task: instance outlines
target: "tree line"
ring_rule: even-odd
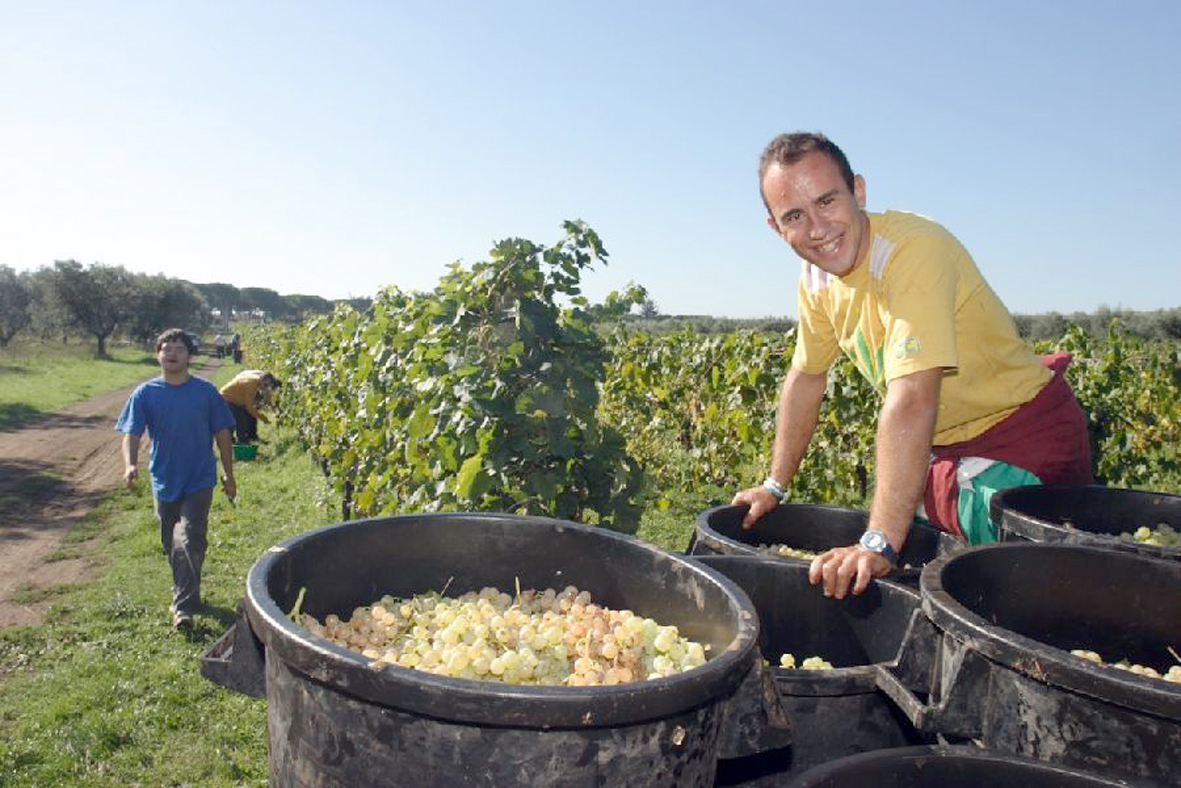
[[[41,340],[62,339],[82,334],[96,341],[96,356],[107,356],[107,343],[112,337],[146,344],[167,327],[180,326],[196,333],[227,326],[231,319],[299,320],[310,314],[330,313],[337,303],[315,295],[282,295],[268,288],[250,287],[239,288],[227,283],[195,283],[159,275],[131,273],[122,267],[97,263],[87,266],[70,259],[22,273],[0,264],[0,347],[6,346],[21,333]],[[353,305],[364,309],[369,299],[353,299]]]
[[[1127,335],[1146,340],[1181,340],[1181,308],[1138,311],[1101,306],[1093,312],[1018,314],[1013,315],[1020,336],[1031,343],[1061,338],[1070,326],[1076,326],[1097,340],[1106,336],[1113,319],[1117,318]],[[796,326],[796,321],[788,317],[730,318],[701,315],[668,315],[659,313],[649,298],[639,313],[626,315],[622,320],[625,327],[655,335],[665,335],[688,331],[704,335],[728,334],[738,330],[751,330],[774,334],[787,332]]]
[[[0,264],[0,348],[22,333],[43,340],[64,339],[81,333],[96,340],[96,354],[106,356],[106,342],[113,337],[146,343],[165,328],[178,325],[200,334],[215,326],[226,328],[231,319],[257,319],[295,322],[309,315],[329,314],[338,303],[315,295],[282,295],[270,288],[236,286],[225,283],[194,283],[164,276],[131,273],[122,267],[99,264],[85,266],[71,259],[32,271],[20,272]],[[1095,312],[1020,314],[1013,316],[1021,336],[1031,342],[1060,338],[1069,326],[1077,326],[1094,338],[1104,337],[1114,317],[1129,335],[1143,339],[1181,339],[1181,308],[1135,311],[1100,306]],[[660,335],[688,331],[710,335],[747,329],[779,334],[793,329],[795,321],[784,316],[746,319],[696,315],[662,315],[654,301],[645,292],[637,308],[620,319],[630,328]],[[366,310],[372,299],[360,298],[347,300],[355,309]]]

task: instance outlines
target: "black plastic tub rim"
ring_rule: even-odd
[[[989,511],[990,520],[997,528],[1003,541],[1007,535],[1036,542],[1062,541],[1067,543],[1100,546],[1118,550],[1177,560],[1181,559],[1181,547],[1151,544],[1126,538],[1122,534],[1134,532],[1138,526],[1153,521],[1181,528],[1181,523],[1176,520],[1181,507],[1181,495],[1163,491],[1150,491],[1093,484],[1022,485],[998,490],[991,500]],[[1061,496],[1065,509],[1090,505],[1098,509],[1100,501],[1115,511],[1110,529],[1094,530],[1090,521],[1078,526],[1066,516],[1045,514],[1043,510],[1055,508],[1040,499]],[[1143,508],[1144,513],[1156,508],[1168,510],[1156,516],[1135,520],[1126,527],[1115,525],[1131,503]]]
[[[723,698],[733,691],[755,664],[759,624],[757,615],[745,592],[719,572],[635,538],[603,528],[549,518],[498,513],[436,512],[368,518],[324,526],[289,538],[266,550],[247,574],[247,608],[252,628],[269,652],[306,677],[361,700],[434,718],[492,726],[543,728],[583,728],[636,724],[680,713],[691,707],[682,702],[687,688],[697,687],[701,695]],[[266,584],[269,572],[285,554],[304,543],[331,538],[339,531],[397,519],[418,519],[511,520],[553,529],[556,534],[571,531],[593,534],[595,538],[613,539],[672,560],[671,572],[695,575],[720,588],[735,619],[735,636],[720,653],[707,651],[706,664],[670,676],[609,686],[586,687],[513,685],[491,681],[443,676],[389,663],[376,670],[368,657],[319,637],[291,619],[272,598]]]
[[[922,611],[935,626],[989,659],[1040,682],[1050,684],[1119,706],[1181,721],[1181,685],[1137,674],[1077,657],[1068,651],[990,622],[961,603],[944,588],[941,575],[948,563],[985,551],[995,551],[998,557],[1011,550],[1015,559],[1023,552],[1059,550],[1093,553],[1103,557],[1117,555],[1125,560],[1167,563],[1157,559],[1126,553],[1118,553],[1096,546],[1025,543],[1000,543],[973,547],[956,554],[937,558],[924,568],[921,579]]]
[[[1032,781],[1014,784],[1019,788],[1026,784],[1076,785],[1098,788],[1102,786],[1148,788],[1148,784],[1135,779],[1105,775],[1032,758],[968,745],[933,744],[872,750],[829,761],[792,776],[784,785],[788,788],[820,788],[833,785],[848,785],[852,777],[877,780],[889,785],[909,784],[912,779],[920,779],[924,771],[936,767],[941,763],[953,762],[962,765],[979,778],[988,773],[998,777],[998,784],[1016,779]],[[973,785],[982,784],[973,779]]]
[[[772,554],[760,549],[758,544],[740,541],[724,534],[714,528],[710,522],[711,517],[741,510],[744,515],[749,508],[749,504],[721,504],[702,511],[695,520],[695,528],[701,528],[707,531],[711,539],[730,547],[740,552],[782,560],[789,560],[807,563],[809,559],[804,559]],[[868,511],[835,504],[789,503],[785,502],[783,506],[805,506],[811,511],[845,517],[861,515],[868,519]]]
[[[901,560],[914,562],[895,566],[887,577],[892,580],[904,582],[909,578],[916,582],[924,566],[937,555],[957,552],[964,546],[952,536],[928,524],[913,523],[903,546]],[[749,508],[749,504],[724,504],[709,508],[699,513],[694,524],[694,536],[691,547],[701,543],[709,550],[727,549],[734,553],[757,555],[809,565],[812,559],[778,555],[760,548],[761,541],[743,541],[720,531],[712,522],[716,517],[744,515]],[[827,550],[852,544],[868,524],[870,514],[868,510],[836,504],[786,502],[779,505],[789,512],[793,506],[798,511],[817,515],[840,522],[836,528],[845,528],[852,519],[860,520],[856,536],[852,533],[848,542],[835,544],[830,547],[805,547],[800,549],[813,550],[819,555]],[[759,529],[759,520],[749,529],[752,537]],[[926,555],[916,556],[915,552],[925,553],[926,548],[930,548],[930,558]],[[773,517],[778,507],[763,515]],[[797,546],[789,539],[788,547]]]

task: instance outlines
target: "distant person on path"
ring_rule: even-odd
[[[229,347],[235,364],[240,364],[242,360],[242,352],[240,346],[240,335],[236,332],[230,337]]]
[[[260,419],[264,422],[270,421],[260,408],[271,404],[272,392],[282,384],[272,374],[258,370],[242,370],[230,381],[221,387],[220,394],[228,404],[235,420],[235,443],[251,443],[259,440],[257,424]]]
[[[225,347],[226,341],[224,335],[218,332],[214,339],[215,354],[218,359],[223,358],[225,354]]]
[[[115,428],[124,433],[122,448],[125,481],[131,489],[138,476],[137,463],[139,444],[145,428],[151,440],[150,469],[152,489],[163,548],[172,570],[173,588],[170,610],[175,628],[191,628],[194,613],[201,607],[200,580],[206,548],[208,515],[217,481],[217,468],[211,445],[216,442],[223,469],[222,483],[228,499],[236,497],[230,431],[234,421],[229,408],[212,383],[189,373],[190,358],[196,349],[190,336],[180,329],[170,329],[159,336],[155,345],[162,376],[139,385],[128,398]]]
[[[877,425],[875,485],[867,530],[859,544],[827,550],[811,563],[809,579],[835,598],[864,591],[871,578],[888,574],[916,516],[974,545],[997,540],[987,507],[993,492],[1004,487],[1043,483],[1086,483],[1092,481],[1087,421],[1064,377],[1069,354],[1039,359],[1018,336],[1013,320],[959,241],[936,222],[910,212],[866,212],[866,185],[837,146],[820,134],[798,133],[777,136],[763,151],[758,172],[769,227],[803,260],[798,289],[799,328],[793,358],[781,391],[770,473],[764,484],[738,492],[733,502],[751,505],[743,525],[748,527],[783,500],[814,433],[831,363],[843,352],[884,397]]]

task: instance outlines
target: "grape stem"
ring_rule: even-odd
[[[294,605],[289,614],[289,618],[298,623],[301,610],[306,591],[306,587],[301,587]]]

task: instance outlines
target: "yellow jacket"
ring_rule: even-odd
[[[222,396],[228,403],[242,407],[252,416],[266,423],[270,420],[258,410],[257,405],[260,387],[265,373],[259,370],[243,370],[235,376],[232,380],[221,387],[219,391]]]

